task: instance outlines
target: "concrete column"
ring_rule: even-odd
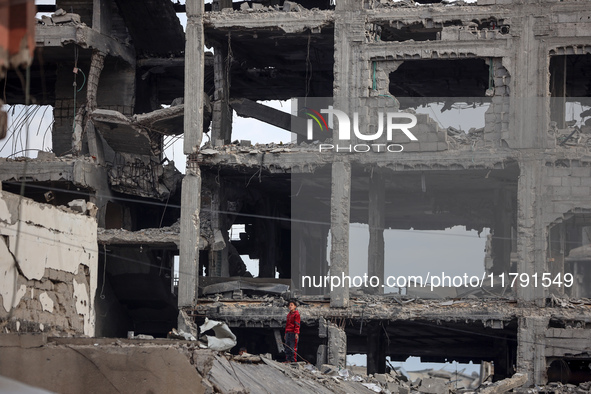
[[[379,171],[374,171],[370,177],[369,184],[369,200],[368,215],[369,235],[368,258],[368,273],[369,277],[376,276],[380,279],[381,284],[384,278],[384,236],[385,218],[386,214],[385,209],[385,181],[383,176]],[[371,287],[369,290],[378,294],[383,294],[384,288],[380,286],[375,288]]]
[[[342,162],[334,162],[332,166],[331,189],[331,242],[330,265],[330,275],[342,278],[349,275],[349,236],[350,202],[351,174],[351,168],[350,163]],[[343,308],[348,307],[349,295],[349,289],[350,283],[344,281],[340,286],[336,287],[331,291],[330,300],[330,307]]]
[[[204,38],[202,21],[204,9],[204,3],[199,0],[187,0],[186,5],[187,20],[185,62],[185,93],[184,140],[184,154],[189,155],[198,151],[201,143],[203,126],[204,56],[203,52]],[[195,162],[189,160],[185,176],[182,183],[180,229],[178,308],[194,306],[198,297],[199,253],[200,222],[199,217],[200,211],[201,179],[200,169]]]
[[[521,173],[518,182],[518,205],[517,228],[517,271],[531,276],[536,273],[540,275],[547,271],[546,256],[546,240],[542,209],[543,203],[542,199],[544,192],[541,177],[543,163],[541,159],[533,155],[527,155],[519,163]],[[544,306],[547,289],[542,286],[518,286],[514,288],[517,293],[518,300],[522,302],[535,301],[540,306]]]
[[[229,277],[229,247],[230,243],[228,230],[231,226],[226,213],[228,211],[227,200],[225,197],[226,189],[223,183],[212,190],[212,196],[210,208],[211,224],[214,234],[214,244],[210,247],[208,272],[208,276],[212,276]]]
[[[204,42],[203,19],[204,5],[203,1],[197,0],[186,0],[186,7],[187,22],[186,33],[185,70],[185,94],[184,101],[185,105],[184,120],[184,153],[187,155],[198,151],[201,144],[203,125],[204,57]]]
[[[214,145],[222,145],[231,143],[232,125],[232,121],[233,109],[229,106],[230,90],[230,67],[228,55],[228,45],[219,45],[214,47],[214,82],[215,88],[213,106],[212,129],[212,141]]]
[[[547,97],[548,85],[548,71],[547,50],[535,36],[536,24],[539,23],[532,13],[530,6],[517,7],[514,18],[512,16],[512,30],[516,26],[520,31],[515,34],[513,57],[511,62],[512,66],[510,71],[511,77],[511,121],[509,127],[513,132],[513,137],[509,143],[512,148],[545,148],[547,144],[548,114],[546,110],[547,104],[542,97]]]
[[[386,351],[385,340],[382,327],[378,324],[372,324],[368,326],[367,341],[367,374],[385,373],[386,367]]]
[[[74,153],[80,153],[82,149],[82,135],[86,133],[88,146],[90,155],[95,157],[97,163],[102,165],[105,161],[102,141],[96,131],[89,117],[89,115],[97,108],[97,94],[100,76],[104,66],[105,55],[94,49],[91,59],[91,67],[88,75],[87,88],[87,92],[86,115],[83,120],[84,126],[84,133],[82,131],[82,124],[75,126],[74,139],[78,143],[74,143],[72,148]],[[77,134],[80,130],[80,135]]]
[[[517,372],[523,373],[527,373],[528,380],[524,386],[527,387],[535,384],[540,385],[544,385],[547,379],[546,374],[545,339],[545,332],[548,326],[549,319],[546,317],[520,317],[518,321],[517,350]]]
[[[191,307],[195,305],[197,298],[199,268],[199,246],[200,226],[199,211],[200,213],[201,177],[199,166],[195,165],[187,168],[185,176],[182,183],[180,229],[179,268],[178,307]]]
[[[345,331],[333,323],[328,323],[328,364],[338,367],[345,367],[346,363],[347,337]]]

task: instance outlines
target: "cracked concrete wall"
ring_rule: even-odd
[[[94,296],[96,291],[98,254],[97,243],[97,225],[95,219],[80,214],[70,213],[49,205],[40,204],[26,198],[20,199],[18,195],[0,191],[0,295],[2,299],[0,310],[0,321],[5,321],[5,328],[10,331],[45,332],[63,335],[81,334],[94,336]]]

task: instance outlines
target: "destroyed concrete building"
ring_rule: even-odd
[[[35,26],[36,56],[26,75],[17,69],[5,72],[3,101],[10,104],[50,105],[53,112],[52,151],[34,159],[11,157],[0,162],[3,195],[21,194],[29,204],[61,206],[82,199],[96,206],[97,240],[89,265],[45,266],[79,279],[86,266],[92,317],[83,328],[71,319],[51,320],[40,329],[35,314],[10,315],[4,296],[3,328],[13,331],[43,331],[58,335],[84,334],[99,337],[125,337],[129,331],[163,337],[173,326],[188,332],[207,318],[226,322],[238,339],[236,348],[279,356],[288,296],[299,299],[302,318],[300,354],[310,364],[344,366],[347,354],[367,354],[367,373],[386,373],[388,362],[416,356],[427,362],[492,363],[494,381],[527,373],[526,386],[554,381],[578,383],[591,379],[590,295],[591,157],[589,151],[591,91],[591,12],[587,1],[404,1],[376,0],[298,1],[268,0],[236,2],[216,0],[209,4],[188,0],[185,6],[164,0],[57,0]],[[350,224],[368,225],[367,274],[384,280],[387,266],[409,263],[386,260],[384,230],[442,230],[455,226],[490,232],[485,259],[471,262],[483,268],[478,287],[448,285],[438,293],[409,287],[403,292],[388,293],[382,288],[306,286],[301,276],[346,276],[352,270]],[[294,133],[294,140],[254,145],[234,138],[233,112]],[[368,135],[382,133],[385,112],[415,115],[414,141],[399,130],[373,146]],[[302,109],[326,110],[331,106],[351,115],[352,124],[368,126],[345,140],[343,121],[313,124]],[[432,107],[482,109],[471,130],[442,125]],[[164,156],[164,136],[182,136],[187,162],[183,175]],[[21,306],[40,303],[43,313],[63,295],[43,295],[42,288],[22,295]],[[279,111],[263,102],[271,100],[292,100],[292,114]],[[258,278],[251,277],[240,255],[258,260]],[[8,254],[19,260],[15,234],[6,232]],[[175,13],[187,14],[185,33]],[[231,229],[244,228],[238,238],[230,237]],[[177,285],[173,266],[179,260]],[[69,233],[77,245],[76,231]]]

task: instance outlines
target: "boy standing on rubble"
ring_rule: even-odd
[[[284,346],[286,358],[286,362],[297,362],[297,345],[299,337],[300,329],[300,315],[297,310],[297,306],[296,301],[290,300],[288,305],[289,311],[287,316],[285,332],[284,339],[285,341]]]

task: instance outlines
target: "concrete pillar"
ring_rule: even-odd
[[[330,265],[330,275],[342,278],[349,275],[349,236],[350,202],[351,174],[351,168],[350,163],[342,162],[334,162],[332,165],[331,188],[331,242]],[[350,282],[343,281],[340,286],[336,287],[331,291],[330,300],[330,307],[343,308],[348,307]]]
[[[278,221],[259,218],[256,220],[257,228],[257,242],[259,243],[261,251],[259,261],[259,277],[264,278],[275,278],[275,267],[278,262],[280,243],[280,227]],[[270,217],[278,217],[279,213],[275,211],[274,207],[268,200],[260,204],[263,210],[259,211],[262,215]]]
[[[328,364],[331,365],[342,368],[345,367],[346,363],[347,337],[345,331],[333,323],[328,323]]]
[[[215,88],[213,106],[212,129],[211,133],[213,145],[222,145],[231,143],[232,125],[232,121],[233,109],[229,106],[230,90],[230,61],[228,57],[228,45],[219,45],[214,47],[214,82]]]
[[[189,155],[198,151],[202,141],[203,119],[204,59],[203,47],[204,43],[203,22],[204,3],[199,0],[187,0],[186,4],[187,24],[186,32],[185,71],[185,93],[184,140],[184,154]],[[196,162],[189,160],[182,184],[180,228],[178,308],[194,306],[198,297],[199,253],[200,222],[199,217],[200,210],[201,180],[200,169]]]
[[[186,5],[187,24],[186,31],[185,70],[185,94],[184,101],[185,105],[184,120],[184,153],[187,155],[197,152],[201,144],[203,125],[204,57],[204,38],[203,21],[204,5],[203,1],[197,0],[187,0]]]
[[[199,267],[199,248],[200,224],[199,214],[200,210],[201,180],[200,168],[196,164],[187,168],[185,176],[182,182],[180,229],[179,270],[178,303],[179,308],[184,307],[191,307],[195,305],[197,299]]]
[[[211,246],[209,256],[208,276],[229,277],[229,247],[230,243],[228,230],[231,228],[226,211],[228,213],[227,200],[225,197],[226,189],[223,183],[212,190],[210,212],[212,230],[214,230],[214,244]]]
[[[548,69],[547,50],[535,35],[537,20],[531,12],[531,7],[524,6],[515,8],[515,15],[512,19],[512,26],[519,26],[520,31],[515,33],[513,56],[511,62],[512,66],[509,72],[511,76],[511,121],[509,127],[513,132],[509,144],[511,148],[546,148],[548,143],[547,130],[549,125],[546,98],[549,84],[548,77]]]
[[[319,282],[321,278],[327,275],[328,270],[327,259],[327,242],[328,230],[327,226],[310,223],[300,223],[294,228],[294,223],[292,223],[292,231],[298,231],[296,247],[297,261],[302,262],[298,266],[299,270],[296,274],[297,281],[299,284],[299,278],[304,275],[316,279],[313,283]],[[306,281],[306,287],[300,289],[304,295],[318,295],[327,294],[329,290],[323,286],[317,287],[310,285]],[[305,220],[311,221],[318,220],[311,217]]]
[[[540,385],[544,385],[547,379],[546,374],[545,339],[545,332],[548,327],[549,318],[545,317],[520,317],[518,321],[517,350],[517,372],[523,373],[527,373],[528,379],[525,387],[531,386],[535,384]]]
[[[368,258],[368,273],[369,277],[376,276],[380,279],[380,283],[383,283],[384,277],[384,234],[385,218],[386,214],[385,209],[385,181],[383,175],[378,171],[373,171],[369,183],[369,200],[368,215],[369,235]],[[370,287],[369,290],[377,294],[383,294],[384,288],[380,286],[378,287]]]
[[[386,367],[386,347],[383,329],[380,324],[372,323],[367,328],[368,331],[367,336],[367,374],[385,373]]]
[[[518,181],[518,205],[517,228],[517,272],[531,275],[547,272],[546,253],[546,236],[542,210],[544,193],[541,177],[543,161],[535,155],[524,155],[525,157],[519,162],[520,174]],[[542,286],[533,286],[518,286],[514,287],[519,302],[535,301],[540,306],[544,306],[547,289]]]

